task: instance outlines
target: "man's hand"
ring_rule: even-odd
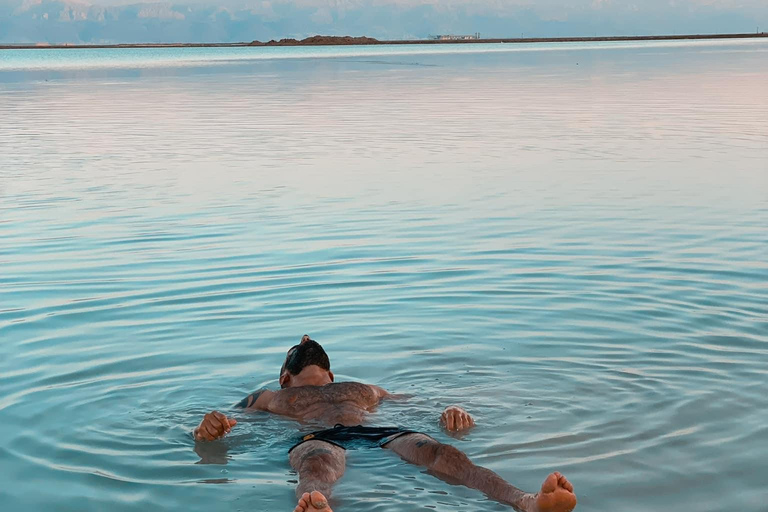
[[[231,428],[237,424],[236,420],[232,418],[228,418],[223,414],[213,410],[211,413],[206,414],[198,427],[194,431],[195,440],[200,441],[212,441],[220,438],[230,432]]]
[[[441,422],[448,431],[457,431],[469,429],[475,425],[473,418],[463,409],[457,406],[448,406],[441,416]]]

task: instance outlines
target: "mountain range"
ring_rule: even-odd
[[[113,0],[92,3],[82,0],[0,0],[0,43],[99,44],[123,43],[226,42],[296,38],[300,39],[314,34],[368,36],[380,39],[421,39],[433,34],[472,34],[479,32],[482,37],[534,37],[745,32],[755,31],[761,23],[768,27],[768,2],[745,0],[737,4],[726,1],[702,0],[633,3],[608,0],[530,3],[496,0],[252,0],[232,0],[213,4],[208,0],[182,0],[176,2],[124,2]]]

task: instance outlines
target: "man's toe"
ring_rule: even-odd
[[[310,493],[304,493],[299,499],[296,507],[293,512],[305,512],[310,504]]]
[[[550,493],[555,491],[557,487],[558,482],[558,478],[554,473],[549,475],[548,475],[541,487],[541,491],[545,493]]]
[[[327,508],[328,504],[326,499],[324,495],[318,491],[314,491],[311,495],[311,502],[315,509],[323,509]]]

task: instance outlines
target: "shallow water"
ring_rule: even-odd
[[[442,47],[438,54],[419,47],[338,49],[331,55],[301,54],[295,49],[230,49],[215,57],[205,50],[0,51],[0,421],[1,502],[4,510],[109,511],[168,510],[292,510],[294,480],[284,453],[301,425],[268,416],[235,414],[240,423],[226,441],[195,446],[188,433],[207,410],[226,408],[260,386],[274,387],[285,350],[307,332],[327,347],[337,378],[367,381],[414,398],[381,406],[370,423],[420,429],[456,445],[518,486],[533,492],[552,469],[566,473],[577,488],[582,510],[644,512],[649,510],[764,511],[768,502],[768,172],[768,43],[749,41],[482,48]],[[348,471],[337,487],[337,511],[508,510],[474,491],[449,485],[381,450],[348,452]],[[461,403],[476,416],[478,427],[456,440],[440,432],[436,421],[443,406]]]

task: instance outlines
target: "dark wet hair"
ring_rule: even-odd
[[[320,344],[310,339],[300,344],[293,346],[288,352],[284,363],[280,372],[280,377],[287,371],[292,375],[298,375],[306,366],[316,365],[325,370],[330,371],[330,362],[328,356]]]

